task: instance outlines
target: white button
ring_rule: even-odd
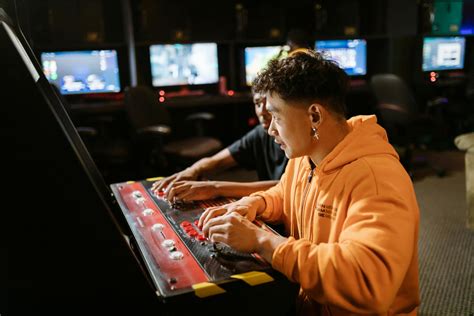
[[[149,208],[145,209],[142,213],[144,216],[148,216],[153,214],[154,212],[154,210],[152,209]]]
[[[142,197],[142,193],[139,191],[134,191],[133,190],[132,195],[134,198],[138,198]]]
[[[164,225],[160,223],[156,223],[158,224],[154,224],[151,229],[156,232],[157,231],[162,231],[164,227]]]
[[[162,244],[163,246],[168,248],[176,246],[175,245],[175,244],[174,240],[170,239],[167,239],[163,241]]]
[[[183,259],[184,255],[182,252],[178,251],[173,251],[175,252],[170,253],[170,258],[174,260],[179,260]]]
[[[136,198],[135,200],[137,204],[141,204],[145,202],[145,198],[143,197],[138,197],[140,198]]]

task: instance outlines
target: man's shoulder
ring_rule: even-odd
[[[401,185],[408,185],[411,181],[408,174],[398,159],[390,155],[373,155],[360,158],[347,165],[343,169],[347,181],[357,183],[359,184],[367,182],[372,183],[377,187],[383,187],[387,185],[389,186],[395,183]]]
[[[270,137],[267,133],[265,129],[259,124],[258,125],[254,127],[240,139],[255,140],[259,139],[260,140],[267,139],[267,137]]]

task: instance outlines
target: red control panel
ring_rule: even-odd
[[[179,238],[175,234],[173,229],[162,213],[159,208],[150,197],[141,183],[137,182],[129,184],[123,184],[119,186],[120,195],[126,207],[128,216],[136,227],[136,230],[147,246],[151,255],[156,262],[160,269],[162,276],[167,279],[170,289],[178,289],[187,288],[197,283],[204,282],[208,280],[207,276],[197,263],[187,248]],[[195,236],[196,232],[190,224],[186,229]]]
[[[150,189],[153,182],[144,180],[139,182],[114,183],[111,187],[132,231],[134,239],[145,263],[161,295],[165,297],[176,295],[193,290],[193,286],[207,282],[228,282],[233,275],[253,271],[262,271],[270,269],[270,265],[257,255],[237,252],[226,245],[212,243],[204,236],[198,226],[198,220],[203,211],[208,207],[221,205],[233,201],[227,198],[183,204],[172,204],[164,198],[162,194],[155,195]]]

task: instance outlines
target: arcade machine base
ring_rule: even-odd
[[[213,243],[204,237],[197,225],[197,221],[205,208],[225,204],[233,201],[226,198],[177,205],[173,205],[159,195],[155,195],[150,189],[155,179],[148,179],[143,181],[117,183],[110,186],[133,233],[132,245],[138,249],[155,286],[157,295],[165,304],[170,314],[178,314],[204,308],[206,313],[226,309],[226,314],[255,314],[263,312],[268,313],[274,307],[273,315],[286,315],[291,313],[298,289],[297,285],[291,282],[284,276],[271,268],[269,264],[256,254],[240,253],[225,245]],[[257,223],[263,228],[276,233],[263,223]]]

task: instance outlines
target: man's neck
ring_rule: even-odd
[[[350,127],[345,120],[339,120],[331,119],[324,122],[325,126],[320,129],[319,134],[319,139],[315,145],[313,151],[310,156],[311,160],[318,166],[329,153],[348,135],[350,131]]]

